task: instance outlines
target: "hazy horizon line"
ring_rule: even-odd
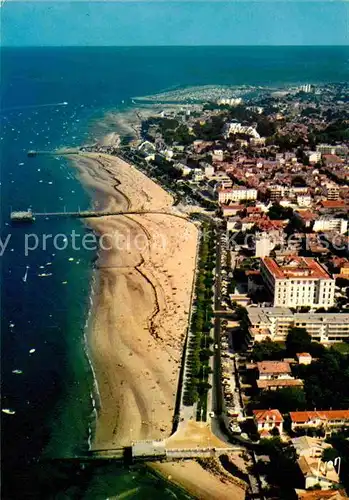
[[[215,47],[219,48],[232,47],[252,47],[256,48],[261,47],[308,47],[325,48],[329,47],[333,48],[338,47],[347,47],[349,50],[349,44],[328,44],[324,45],[316,44],[254,44],[194,44],[187,45],[175,44],[166,45],[164,44],[124,45],[114,45],[110,44],[102,45],[30,45],[0,45],[0,48],[109,48],[172,48],[179,47],[184,48]]]

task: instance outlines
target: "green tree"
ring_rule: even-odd
[[[306,397],[304,392],[301,388],[295,387],[287,387],[285,388],[273,391],[263,391],[251,401],[251,406],[254,408],[278,408],[281,413],[287,413],[290,411],[301,411],[306,409],[307,405]]]
[[[287,336],[286,341],[286,345],[287,355],[294,356],[298,353],[305,352],[309,352],[311,345],[311,337],[305,328],[291,327]]]
[[[270,208],[267,214],[271,220],[282,220],[289,219],[291,218],[293,214],[293,210],[289,207],[284,207],[278,203],[274,203]]]
[[[251,358],[256,362],[266,360],[280,360],[284,358],[285,352],[281,345],[275,342],[272,342],[270,338],[268,338],[260,342],[256,342],[253,347],[252,353],[251,354]]]

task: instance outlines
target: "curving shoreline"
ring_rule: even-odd
[[[187,325],[188,308],[194,271],[197,235],[197,227],[188,221],[160,214],[143,214],[145,215],[109,216],[99,219],[87,219],[89,226],[107,241],[110,248],[99,252],[97,267],[99,285],[95,298],[88,343],[100,393],[100,406],[93,446],[98,449],[125,444],[138,439],[157,439],[166,437],[170,434],[184,337]],[[153,210],[170,209],[173,202],[172,197],[160,187],[139,171],[119,158],[92,153],[73,157],[83,183],[96,192],[99,209],[142,209]],[[121,248],[112,238],[115,234],[128,244]]]
[[[194,224],[184,219],[161,214],[149,213],[86,219],[88,225],[100,236],[109,234],[110,249],[99,252],[96,268],[98,284],[94,298],[88,339],[88,347],[97,383],[100,401],[91,449],[106,449],[129,444],[137,440],[166,438],[171,434],[180,366],[187,327],[197,251],[198,229]],[[99,208],[116,211],[122,209],[171,210],[173,199],[167,192],[131,165],[116,157],[94,153],[78,155],[74,160],[84,184],[96,192]],[[179,485],[195,497],[208,500],[243,499],[246,492],[231,481],[210,473],[194,461],[185,462],[151,463],[150,467],[165,479]],[[128,238],[128,246],[119,248],[111,236],[114,232]],[[146,244],[140,249],[135,243],[141,234]]]

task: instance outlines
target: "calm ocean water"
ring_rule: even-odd
[[[27,149],[47,150],[62,146],[72,146],[92,141],[98,132],[97,124],[106,111],[128,105],[133,96],[155,93],[179,85],[230,84],[281,84],[307,82],[349,81],[349,49],[345,47],[290,47],[286,48],[248,47],[144,48],[45,48],[1,49],[1,226],[2,240],[11,235],[1,263],[2,403],[2,407],[14,410],[14,415],[2,414],[3,498],[57,498],[62,491],[69,492],[63,498],[103,498],[136,487],[140,487],[129,498],[170,498],[172,494],[166,484],[150,477],[142,471],[125,472],[99,468],[81,472],[70,469],[57,472],[57,467],[36,465],[39,456],[58,457],[74,456],[88,447],[89,429],[93,419],[92,399],[93,379],[85,351],[84,332],[88,311],[94,253],[86,251],[55,250],[51,244],[24,255],[25,234],[35,232],[40,242],[43,234],[70,234],[74,230],[83,236],[87,230],[80,222],[67,219],[41,220],[32,225],[13,227],[8,225],[10,208],[21,209],[31,206],[36,211],[86,208],[91,205],[91,198],[77,180],[67,160],[47,156],[27,157]],[[28,265],[27,281],[22,281]]]

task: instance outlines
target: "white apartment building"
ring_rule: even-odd
[[[249,188],[242,186],[236,186],[229,189],[220,189],[218,192],[218,199],[219,203],[225,204],[229,201],[233,201],[235,202],[245,200],[257,200],[257,190],[253,188]]]
[[[276,184],[274,185],[270,185],[268,188],[270,194],[270,198],[272,201],[275,200],[284,198],[288,197],[292,197],[296,196],[305,195],[308,193],[308,187],[306,186],[285,186]]]
[[[328,200],[337,200],[339,199],[339,195],[340,189],[338,185],[333,183],[327,183],[325,187],[325,192]]]
[[[217,100],[217,104],[220,105],[224,105],[237,106],[243,103],[243,102],[242,98],[221,98]]]
[[[273,341],[283,342],[286,338],[290,327],[296,327],[305,328],[311,336],[312,340],[327,345],[335,343],[344,342],[349,340],[349,314],[339,313],[293,313],[289,308],[248,308],[248,314],[250,327],[249,328],[251,339],[258,342],[264,340],[268,337]]]
[[[311,206],[312,202],[312,199],[310,195],[298,195],[297,198],[297,205],[300,207],[307,207]]]
[[[312,151],[308,153],[309,162],[312,163],[318,163],[321,159],[321,152],[317,151]]]
[[[226,139],[229,138],[230,134],[236,134],[240,133],[245,134],[258,139],[261,137],[254,127],[246,125],[242,125],[241,123],[236,122],[226,123],[223,129],[223,135]]]
[[[293,256],[274,259],[268,257],[261,259],[261,275],[266,286],[273,295],[274,299],[274,307],[292,307],[309,306],[313,308],[328,308],[334,305],[335,281],[321,265],[313,258]]]
[[[314,223],[313,230],[314,232],[329,231],[334,231],[343,234],[347,232],[348,228],[348,221],[344,219],[340,218],[325,217],[321,217],[316,219]]]
[[[336,145],[320,144],[316,146],[316,151],[317,151],[323,154],[342,155],[344,155],[348,153],[348,147],[345,145]]]
[[[212,165],[206,164],[204,167],[204,171],[205,177],[210,178],[214,176],[215,170],[214,172],[214,167]]]
[[[224,154],[223,150],[218,149],[214,149],[211,153],[212,162],[213,161],[215,161],[222,162],[224,158]]]
[[[264,232],[256,235],[255,244],[255,256],[261,258],[263,258],[269,256],[271,251],[272,251],[276,244],[275,242],[275,238],[271,237],[268,233]]]

